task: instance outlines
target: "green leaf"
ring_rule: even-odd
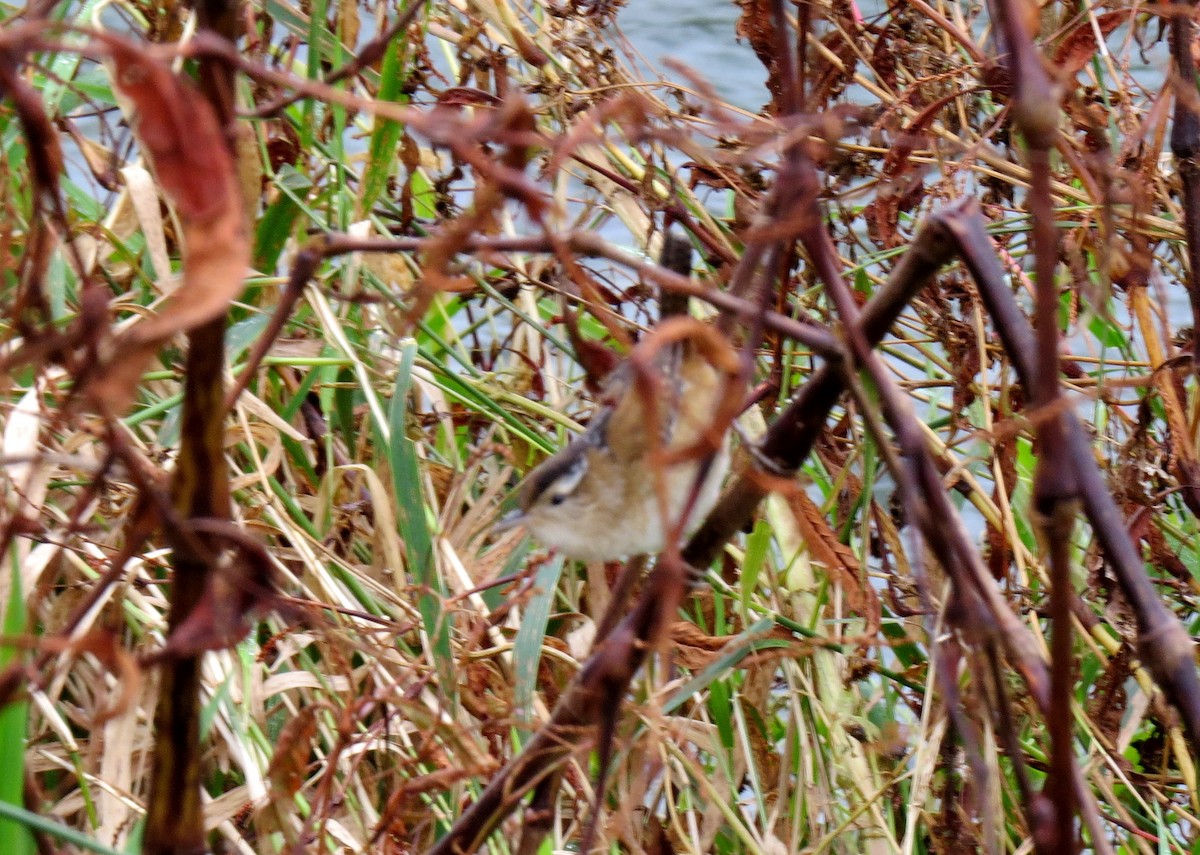
[[[376,201],[385,189],[392,170],[396,163],[396,148],[404,129],[401,123],[375,116],[368,153],[367,165],[363,177],[360,208],[364,216],[368,215]],[[381,66],[381,83],[377,97],[379,101],[391,102],[408,100],[403,95],[403,87],[406,77],[402,54],[403,38],[394,38],[387,46]]]
[[[722,746],[730,751],[734,745],[734,729],[732,717],[731,694],[726,680],[714,680],[709,689],[709,695],[708,708],[713,721],[716,726]]]
[[[37,852],[28,817],[33,816],[24,811],[25,754],[28,710],[28,700],[17,700],[0,709],[0,814],[0,853],[7,855],[33,855]],[[17,546],[10,545],[10,585],[8,602],[5,607],[3,626],[5,638],[12,639],[23,637],[28,627]],[[0,648],[0,669],[6,667],[18,653],[13,646],[6,645]]]
[[[1123,330],[1111,321],[1097,315],[1092,317],[1088,324],[1088,329],[1102,347],[1122,349],[1126,348],[1128,343]]]
[[[421,591],[418,597],[418,607],[430,648],[430,656],[443,684],[443,691],[447,697],[454,693],[453,664],[448,618],[442,607],[445,590],[438,575],[433,554],[433,540],[425,510],[416,444],[405,435],[407,397],[412,384],[412,369],[417,350],[415,342],[409,339],[403,346],[388,418],[390,435],[389,453],[395,495],[398,527],[405,546],[409,572]]]
[[[300,205],[287,194],[280,194],[276,200],[267,208],[260,221],[256,230],[253,254],[254,262],[257,269],[269,272],[274,271],[294,227],[302,212]]]
[[[355,374],[352,369],[343,367],[338,370],[337,380],[333,386],[334,428],[347,448],[356,447],[356,430],[355,407],[359,400],[354,383]]]
[[[236,363],[249,348],[262,332],[270,319],[268,314],[254,314],[230,326],[226,331],[225,337],[227,358],[231,364]]]
[[[518,721],[527,722],[532,720],[533,702],[542,647],[549,615],[565,559],[560,555],[542,564],[534,581],[534,592],[523,609],[522,618],[514,643],[514,694],[515,714]]]
[[[764,565],[771,538],[771,527],[766,520],[761,519],[756,522],[753,532],[747,538],[739,591],[743,616],[748,617],[752,598],[757,588],[757,581]]]
[[[119,852],[85,835],[84,833],[5,801],[0,801],[0,825],[6,826],[10,824],[19,825],[29,838],[30,848],[26,850],[4,848],[2,851],[7,855],[16,855],[21,851],[36,852],[29,830],[33,829],[43,834],[84,850],[102,855],[122,855]]]

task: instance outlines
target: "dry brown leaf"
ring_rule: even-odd
[[[227,557],[217,557],[219,562],[211,576],[205,594],[183,621],[173,629],[164,647],[146,660],[150,662],[173,656],[192,656],[202,651],[218,649],[234,645],[250,631],[253,615],[277,605],[272,558],[260,542],[230,521],[207,519],[191,519],[187,524],[188,534],[224,541],[231,549]]]
[[[838,540],[836,535],[819,509],[803,490],[791,490],[787,498],[801,534],[815,562],[824,566],[830,573],[832,578],[844,591],[851,609],[867,621],[865,635],[872,635],[880,629],[881,611],[877,595],[866,581],[864,571],[853,552]]]
[[[725,636],[709,636],[690,622],[678,621],[671,626],[669,633],[673,654],[680,664],[692,671],[700,670],[716,659],[719,652],[730,639]]]
[[[304,781],[315,736],[317,732],[316,706],[301,707],[297,715],[289,719],[280,731],[268,770],[268,776],[273,785],[272,799],[280,803],[288,801],[298,792]]]
[[[1054,52],[1053,61],[1054,67],[1066,75],[1072,77],[1084,68],[1095,54],[1099,46],[1095,30],[1099,30],[1101,36],[1107,36],[1122,24],[1129,20],[1133,11],[1126,9],[1096,15],[1094,30],[1091,20],[1085,18],[1073,27],[1062,39]]]
[[[236,167],[240,194],[247,223],[252,220],[257,210],[263,187],[264,173],[263,161],[260,152],[259,141],[253,128],[248,125],[238,125],[236,131],[235,147],[236,153]]]
[[[167,299],[158,315],[139,321],[112,342],[110,352],[85,391],[94,399],[116,413],[125,411],[150,359],[171,336],[218,318],[240,291],[250,257],[250,243],[235,164],[212,109],[191,83],[136,46],[110,35],[103,35],[116,68],[115,83],[138,109],[137,127],[144,150],[153,164],[158,181],[178,212],[185,240],[181,286]]]
[[[135,659],[120,643],[116,635],[106,630],[99,630],[67,643],[64,647],[75,655],[90,653],[114,676],[119,693],[110,706],[97,712],[92,726],[100,726],[132,709],[140,694],[142,683],[142,672]]]
[[[743,705],[752,711],[748,716],[747,726],[748,745],[758,771],[758,778],[770,798],[776,793],[779,782],[780,752],[764,728],[779,665],[774,658],[755,658],[745,664],[744,677],[739,691]]]

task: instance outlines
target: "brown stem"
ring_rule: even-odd
[[[1174,85],[1176,89],[1175,107],[1170,137],[1170,143],[1180,181],[1186,251],[1188,260],[1187,284],[1194,329],[1200,330],[1200,199],[1200,117],[1197,110],[1196,68],[1193,53],[1195,25],[1192,15],[1179,8],[1170,16],[1169,37],[1172,58],[1175,66]],[[1193,337],[1193,371],[1200,373],[1200,334]],[[1195,8],[1196,0],[1189,0],[1186,8]]]
[[[590,232],[569,232],[563,235],[538,235],[511,237],[465,236],[459,251],[536,252],[552,253],[563,246],[582,256],[604,258],[626,267],[672,293],[685,294],[705,301],[724,312],[749,319],[758,316],[759,310],[754,302],[711,288],[619,248]],[[320,250],[324,258],[352,252],[421,252],[436,241],[436,237],[355,238],[334,233],[324,237]],[[768,311],[762,319],[764,326],[810,348],[819,355],[837,359],[841,353],[841,345],[827,329],[815,323],[802,323],[778,312]]]
[[[1023,23],[1024,18],[1009,0],[996,0],[995,9],[1007,52],[1008,68],[1014,84],[1013,121],[1025,144],[1030,174],[1027,208],[1031,217],[1036,276],[1035,315],[1037,369],[1029,389],[1039,416],[1037,423],[1038,459],[1034,482],[1035,517],[1049,566],[1051,633],[1051,686],[1048,724],[1051,746],[1051,765],[1044,791],[1053,816],[1047,821],[1035,810],[1030,824],[1035,845],[1043,855],[1077,851],[1074,745],[1072,709],[1074,670],[1070,543],[1078,504],[1078,487],[1065,441],[1059,377],[1059,291],[1056,280],[1058,237],[1050,188],[1051,179],[1050,154],[1058,139],[1058,99],[1039,53]]]
[[[1145,570],[1143,558],[1130,536],[1127,522],[1117,505],[1095,457],[1089,436],[1077,417],[1068,409],[1064,415],[1064,440],[1078,483],[1082,505],[1095,537],[1110,564],[1117,581],[1136,618],[1139,656],[1179,713],[1194,752],[1200,749],[1200,678],[1196,671],[1194,646],[1188,632],[1160,598]],[[1030,386],[1035,374],[1033,331],[1010,291],[994,245],[986,231],[986,222],[977,209],[947,223],[1022,384]]]
[[[936,272],[953,258],[954,239],[949,223],[964,211],[978,210],[978,202],[967,199],[949,205],[930,216],[894,269],[887,282],[863,309],[860,324],[863,337],[872,344],[879,342],[904,308],[925,286]],[[828,415],[845,389],[843,376],[836,364],[828,364],[816,370],[770,427],[755,452],[774,472],[787,474],[796,472],[809,453]],[[752,469],[742,473],[726,491],[699,530],[693,534],[683,553],[684,560],[692,566],[703,567],[711,563],[724,545],[751,519],[759,502],[767,493],[766,480]]]
[[[162,668],[155,718],[152,780],[147,806],[143,851],[149,855],[190,855],[207,851],[201,794],[202,754],[200,747],[200,653],[170,657]],[[231,517],[229,483],[224,451],[224,388],[226,315],[222,314],[189,332],[179,453],[171,490],[173,505],[184,519],[211,518],[227,522]],[[181,536],[181,528],[168,525],[166,533],[172,548],[172,579],[167,635],[183,626],[197,608],[217,573],[216,548],[208,548],[208,536]],[[229,64],[207,56],[199,61],[198,83],[222,126],[230,152],[237,158],[233,136],[235,71]],[[209,0],[196,5],[199,26],[232,43],[237,37],[239,4]]]

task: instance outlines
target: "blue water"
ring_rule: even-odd
[[[664,66],[662,59],[670,58],[683,63],[710,83],[721,98],[733,106],[756,112],[770,99],[765,86],[766,71],[747,42],[737,40],[735,26],[741,10],[730,0],[633,0],[617,14],[617,26],[650,67],[639,67],[644,73],[654,69],[657,74],[647,74],[647,79],[658,77],[685,85],[688,81]]]

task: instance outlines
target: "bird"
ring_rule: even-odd
[[[649,396],[635,382],[635,371],[628,360],[616,367],[604,383],[597,410],[585,431],[529,473],[518,489],[518,507],[495,527],[502,532],[521,525],[539,542],[569,558],[588,562],[607,561],[663,551],[670,530],[688,534],[697,527],[716,503],[722,481],[730,466],[730,436],[727,428],[710,454],[671,455],[694,446],[710,431],[727,392],[723,377],[687,337],[660,348],[651,361],[658,387],[652,401],[656,412],[648,412]],[[691,272],[691,244],[680,233],[666,233],[660,264],[685,275]],[[686,295],[665,295],[660,302],[663,318],[686,312]],[[660,503],[658,467],[662,468],[665,502]],[[688,518],[681,527],[678,522],[690,502]],[[647,432],[658,428],[659,442]]]

